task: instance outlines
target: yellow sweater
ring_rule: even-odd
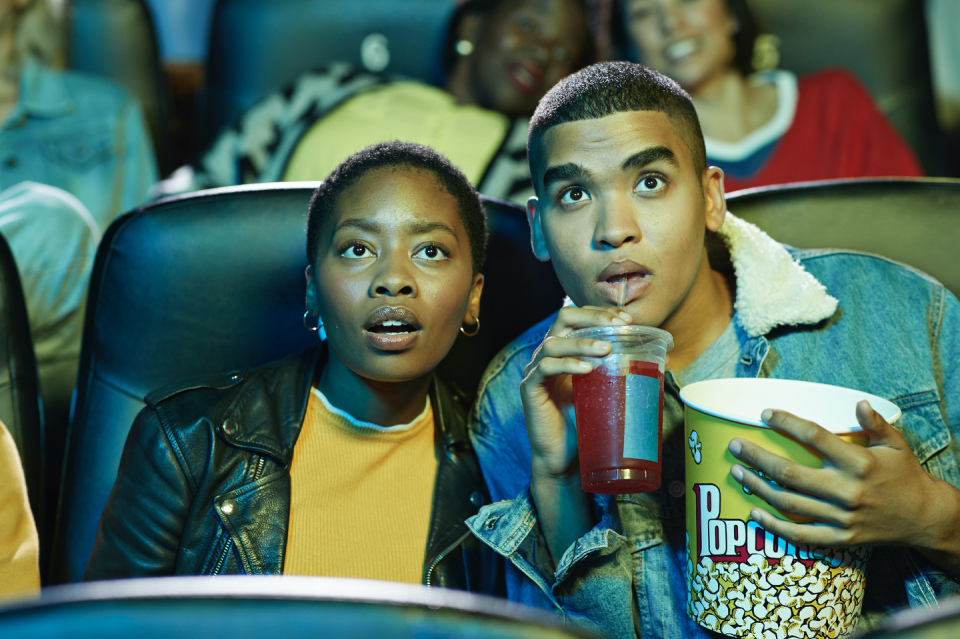
[[[312,390],[301,432],[295,444],[291,472],[291,504],[284,574],[365,578],[421,584],[437,464],[434,441],[434,420],[429,398],[422,414],[410,424],[386,427],[358,421],[331,405],[317,389]]]
[[[37,531],[29,504],[24,476],[16,445],[6,428],[0,422],[0,599],[35,596],[39,594],[40,582],[38,559],[39,547]]]

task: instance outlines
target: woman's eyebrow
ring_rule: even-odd
[[[336,229],[338,231],[345,228],[355,228],[373,233],[381,230],[381,226],[378,223],[371,220],[360,218],[349,218],[339,223]]]
[[[672,150],[665,146],[661,145],[642,150],[628,157],[621,165],[621,170],[626,171],[626,170],[642,168],[652,163],[659,161],[665,161],[678,169],[680,165]]]
[[[451,235],[459,245],[459,238],[453,228],[446,224],[439,222],[417,221],[407,225],[407,230],[411,233],[417,235],[425,234],[433,232],[442,232]]]

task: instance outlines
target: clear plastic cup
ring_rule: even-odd
[[[618,326],[581,329],[568,334],[572,338],[587,338],[612,342],[612,354],[602,358],[582,358],[594,365],[590,374],[572,376],[582,488],[588,492],[606,494],[622,494],[647,492],[659,489],[661,481],[662,449],[663,383],[666,353],[673,345],[672,335],[664,330],[642,326]]]

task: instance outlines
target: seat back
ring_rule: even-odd
[[[68,66],[73,69],[106,77],[123,87],[138,100],[144,112],[162,173],[170,168],[166,164],[171,102],[160,63],[158,45],[151,15],[144,0],[71,0],[69,8],[69,43],[67,51]]]
[[[321,636],[328,639],[420,639],[427,637],[438,639],[590,639],[596,635],[560,624],[553,614],[495,598],[447,589],[377,581],[315,577],[222,576],[217,578],[189,577],[96,582],[47,588],[38,599],[0,608],[0,637],[72,637],[82,639],[125,639],[134,635],[139,639],[205,639],[212,636],[236,639],[260,639],[265,636]]]
[[[960,270],[956,265],[956,254],[960,233],[960,179],[870,179],[836,180],[754,188],[732,193],[727,198],[728,209],[737,216],[755,224],[779,241],[800,248],[839,248],[875,253],[920,269],[939,280],[956,295],[960,295]]]
[[[15,260],[6,240],[0,235],[0,420],[11,434],[18,449],[25,476],[30,503],[39,530],[46,541],[43,461],[44,457],[42,413],[36,363],[24,296]],[[44,543],[42,553],[48,549]]]
[[[779,37],[780,67],[803,75],[826,67],[843,67],[852,71],[867,87],[880,107],[915,151],[929,175],[941,175],[942,151],[938,143],[940,136],[934,107],[925,18],[922,3],[912,0],[809,0],[802,2],[785,2],[781,0],[749,0],[748,4],[762,30]]]
[[[201,145],[210,142],[222,128],[235,120],[241,112],[261,97],[292,82],[301,74],[314,68],[337,61],[349,62],[358,68],[399,74],[428,82],[436,82],[442,74],[439,62],[439,53],[446,35],[446,26],[457,0],[352,0],[348,2],[318,2],[314,0],[219,0],[213,15],[202,106],[197,120]]]
[[[113,484],[126,436],[147,392],[202,375],[256,366],[306,348],[318,339],[302,326],[305,292],[305,213],[316,183],[284,183],[218,189],[159,201],[118,219],[108,230],[100,245],[91,279],[75,403],[68,436],[52,564],[52,582],[80,581],[92,547],[102,511]],[[535,261],[530,250],[524,212],[518,205],[487,199],[491,230],[489,270],[481,306],[482,329],[475,338],[459,337],[440,374],[469,393],[476,384],[489,360],[506,342],[559,307],[564,296],[550,265]]]

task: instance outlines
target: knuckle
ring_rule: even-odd
[[[788,463],[778,468],[774,474],[774,476],[777,482],[782,485],[794,485],[798,478],[798,469],[794,464]]]

